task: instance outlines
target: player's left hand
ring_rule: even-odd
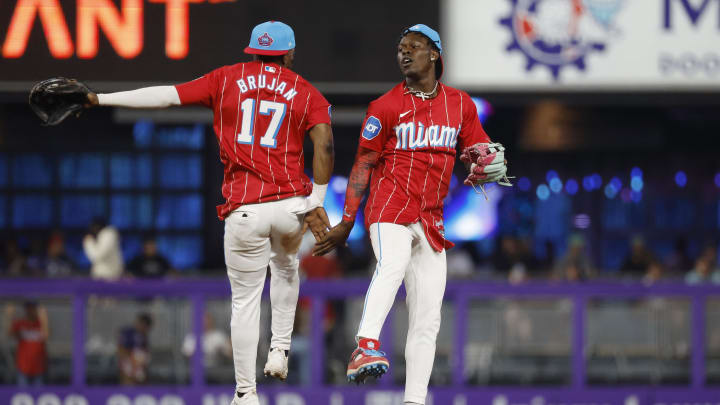
[[[354,221],[341,221],[338,225],[334,226],[324,237],[315,244],[312,252],[313,256],[318,256],[327,254],[338,246],[345,244],[354,225]]]
[[[326,212],[323,207],[318,207],[305,214],[303,234],[308,227],[316,239],[316,242],[320,242],[323,237],[327,234],[330,227],[331,226]]]

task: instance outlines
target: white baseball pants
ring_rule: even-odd
[[[432,249],[420,223],[401,225],[390,223],[374,223],[369,226],[370,238],[377,261],[377,266],[367,293],[363,313],[357,337],[378,339],[385,320],[393,304],[400,284],[404,281],[407,294],[406,300],[409,316],[409,327],[405,350],[406,368],[405,401],[424,405],[435,355],[436,339],[441,324],[441,309],[446,282],[446,263],[445,250],[438,252]]]
[[[294,197],[278,201],[241,206],[225,219],[224,247],[227,270],[232,292],[231,335],[237,391],[244,393],[256,388],[256,365],[259,335],[261,297],[269,264],[271,273],[270,294],[272,312],[271,317],[271,346],[289,351],[299,289],[298,267],[299,263],[297,254],[301,239],[303,216],[296,213],[305,207],[305,197]]]

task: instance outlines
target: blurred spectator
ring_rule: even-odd
[[[335,251],[322,256],[315,256],[308,254],[303,257],[300,262],[300,271],[304,274],[307,279],[336,279],[342,277],[342,270]],[[327,331],[331,329],[335,323],[336,319],[336,311],[331,302],[326,302],[326,311],[324,321],[324,330]],[[297,309],[301,312],[309,312],[311,308],[311,300],[307,297],[299,299]]]
[[[685,275],[685,281],[687,284],[694,285],[706,283],[720,284],[720,271],[715,269],[712,256],[705,254],[699,257],[693,269]]]
[[[701,257],[705,257],[709,261],[711,268],[717,270],[718,268],[717,253],[717,249],[715,243],[711,243],[704,248],[701,253]]]
[[[230,336],[224,331],[215,327],[215,322],[211,315],[206,312],[203,319],[204,324],[203,343],[203,348],[204,364],[206,368],[215,367],[224,362],[228,361],[232,361],[232,350]],[[182,353],[189,358],[194,354],[196,347],[196,339],[194,333],[189,333],[184,339],[182,346]]]
[[[642,279],[642,282],[647,285],[653,284],[661,280],[664,276],[664,270],[662,264],[656,260],[650,262]]]
[[[5,245],[4,266],[6,275],[12,277],[20,277],[27,276],[28,272],[28,269],[25,256],[19,246],[17,241],[13,239],[8,239]]]
[[[298,300],[293,336],[292,348],[289,367],[296,372],[292,373],[293,377],[298,377],[297,382],[303,385],[310,384],[310,356],[311,346],[308,336],[310,336],[312,301],[309,297],[303,297]],[[343,271],[336,250],[322,256],[314,256],[308,251],[306,255],[302,256],[299,267],[302,274],[308,279],[318,280],[336,279],[342,276]],[[324,342],[327,350],[332,352],[333,344],[343,339],[332,339],[334,333],[338,333],[340,328],[335,328],[339,314],[343,313],[343,301],[329,301],[325,302],[325,309],[323,320]]]
[[[677,274],[683,274],[693,267],[693,262],[687,252],[687,241],[683,236],[676,239],[673,252],[666,258],[666,269]]]
[[[512,283],[517,283],[525,281],[530,278],[530,273],[537,271],[544,266],[533,257],[530,246],[531,240],[522,240],[513,236],[506,235],[501,238],[498,247],[492,257],[492,264],[495,271],[501,273],[507,273],[508,280]]]
[[[123,260],[120,245],[120,237],[118,231],[113,227],[108,225],[103,218],[95,218],[91,223],[87,234],[83,240],[83,248],[86,255],[91,263],[91,277],[95,279],[110,280],[115,280],[122,276],[123,270]]]
[[[155,278],[164,277],[171,270],[171,266],[168,260],[157,251],[157,242],[153,239],[146,239],[143,244],[143,249],[142,253],[130,261],[126,269],[134,276],[140,278]]]
[[[473,247],[470,242],[460,242],[452,249],[447,252],[447,277],[450,279],[469,278],[474,275],[476,267],[472,252]]]
[[[51,278],[59,278],[72,276],[76,268],[74,261],[68,256],[65,250],[65,243],[64,236],[59,232],[54,232],[50,237],[48,242],[46,272],[47,276]]]
[[[120,383],[124,385],[134,385],[144,383],[147,379],[147,371],[150,358],[149,347],[149,333],[152,326],[152,318],[148,313],[143,313],[138,315],[133,326],[129,326],[121,330],[118,345],[118,362],[120,374]]]
[[[322,279],[339,278],[342,274],[340,263],[337,258],[337,254],[334,251],[330,253],[322,256],[314,256],[310,254],[304,255],[300,261],[300,269],[306,278],[311,279]]]
[[[593,273],[593,268],[590,259],[585,250],[585,240],[583,236],[575,234],[570,237],[568,250],[565,255],[558,260],[555,266],[553,278],[560,280],[572,282],[580,281],[584,281],[590,278]]]
[[[645,274],[654,260],[653,255],[647,247],[644,238],[638,235],[632,238],[631,242],[630,251],[628,255],[625,259],[620,269],[623,274],[632,276],[639,277]]]
[[[47,261],[46,251],[43,240],[39,238],[34,238],[30,244],[30,251],[26,261],[29,276],[37,277],[38,276],[44,276],[46,271]]]
[[[524,265],[519,242],[513,236],[505,235],[500,238],[499,243],[492,257],[492,263],[493,267],[496,272],[507,273],[517,264]]]
[[[24,317],[13,320],[15,308],[11,304],[6,309],[6,324],[9,325],[8,335],[17,340],[16,362],[17,374],[17,385],[22,386],[43,386],[43,377],[47,369],[47,356],[46,345],[49,335],[49,324],[46,310],[35,302],[29,301],[24,304]]]

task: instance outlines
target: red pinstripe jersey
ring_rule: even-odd
[[[478,117],[476,107],[466,92],[439,83],[437,97],[424,100],[407,92],[404,81],[370,104],[367,113],[360,138],[359,146],[381,152],[380,159],[372,174],[369,195],[365,210],[366,226],[378,222],[409,224],[420,221],[431,245],[437,251],[454,246],[444,236],[443,213],[443,200],[448,192],[458,144],[461,148],[480,142],[489,142],[489,138],[483,129]]]
[[[240,205],[278,200],[300,195],[309,195],[312,189],[311,181],[304,172],[303,140],[307,131],[317,124],[330,124],[330,105],[318,90],[295,72],[277,65],[254,61],[219,68],[193,81],[176,85],[182,105],[201,105],[214,109],[214,130],[219,143],[220,158],[224,166],[222,193],[227,202],[217,207],[219,217],[223,219]]]

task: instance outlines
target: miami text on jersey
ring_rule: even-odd
[[[297,94],[296,88],[291,88],[286,91],[287,83],[283,81],[277,84],[277,78],[273,78],[271,82],[268,85],[268,80],[265,74],[258,74],[257,79],[255,75],[249,75],[243,79],[239,79],[237,82],[241,93],[245,93],[249,90],[261,89],[265,89],[269,91],[274,91],[289,101]]]
[[[397,140],[396,149],[413,149],[427,147],[446,147],[455,148],[457,141],[457,137],[460,129],[447,126],[433,125],[426,128],[422,122],[408,122],[397,125],[395,129]]]

